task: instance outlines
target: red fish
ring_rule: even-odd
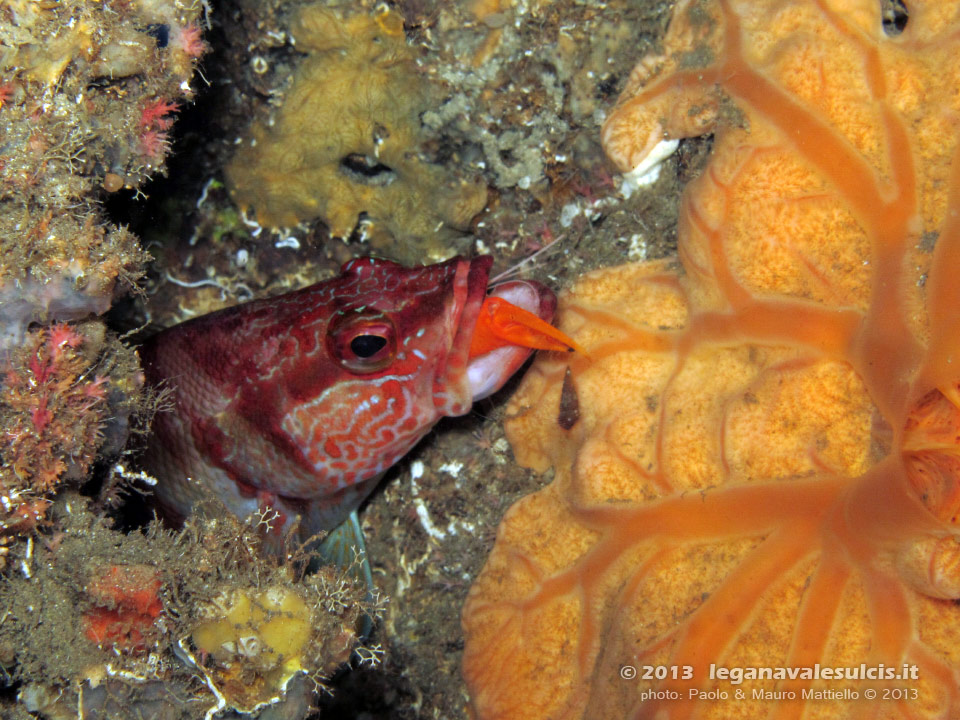
[[[198,483],[213,491],[239,518],[269,506],[280,512],[278,530],[299,514],[303,538],[341,523],[372,490],[380,474],[408,452],[441,417],[466,414],[474,401],[499,389],[535,348],[566,350],[574,345],[550,325],[556,305],[555,295],[543,285],[528,281],[505,282],[486,296],[491,257],[456,259],[425,267],[408,268],[383,260],[364,258],[346,262],[337,278],[287,294],[232,307],[192,320],[159,333],[140,349],[148,381],[171,389],[174,411],[158,414],[145,464],[159,479],[156,491],[164,507],[184,516],[203,493]]]

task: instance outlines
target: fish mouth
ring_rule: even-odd
[[[468,360],[466,375],[473,401],[487,397],[501,388],[516,372],[532,353],[531,348],[517,345],[507,345]],[[538,317],[546,323],[552,322],[557,306],[557,296],[547,287],[539,282],[527,280],[521,280],[502,283],[490,288],[488,296],[497,297]],[[470,332],[477,322],[475,317]],[[479,313],[479,304],[473,314]],[[481,296],[480,303],[485,299]]]
[[[547,286],[532,280],[505,281],[488,288],[488,280],[493,260],[492,256],[480,256],[471,260],[457,259],[457,305],[460,309],[456,316],[456,328],[446,365],[440,372],[441,377],[457,377],[464,396],[469,398],[469,403],[487,397],[501,388],[529,357],[532,352],[530,347],[509,344],[479,355],[471,356],[470,349],[483,304],[487,297],[497,297],[549,323],[553,320],[557,305],[556,295]],[[461,414],[469,408],[448,410],[444,414]]]

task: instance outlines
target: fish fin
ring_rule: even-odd
[[[342,523],[329,532],[316,549],[316,553],[323,564],[332,565],[344,571],[366,587],[367,601],[374,603],[376,589],[374,584],[363,533],[355,508]],[[372,629],[373,619],[365,613],[362,618],[359,633],[361,639],[368,637]]]

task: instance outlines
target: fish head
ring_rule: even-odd
[[[364,258],[346,262],[338,277],[297,291],[225,309],[165,330],[140,349],[150,382],[170,388],[174,411],[159,416],[148,464],[163,475],[200,478],[241,517],[256,497],[275,496],[296,501],[325,500],[336,506],[345,491],[378,475],[405,454],[441,417],[466,414],[476,398],[488,395],[504,384],[533,350],[507,341],[493,349],[471,347],[485,300],[491,257],[469,260],[458,258],[428,266],[409,268],[385,260]],[[549,323],[556,307],[556,296],[540,283],[520,281],[497,286],[494,295]],[[198,498],[184,495],[185,486],[159,492],[182,515]]]
[[[518,281],[500,284],[487,295],[487,281],[493,258],[485,256],[470,260],[457,258],[431,266],[408,268],[389,261],[372,258],[353,259],[344,265],[331,291],[333,313],[325,331],[325,346],[329,362],[340,369],[333,383],[349,383],[352,378],[366,385],[365,398],[377,403],[379,378],[404,378],[410,392],[407,400],[446,417],[466,414],[474,401],[495,392],[515,373],[536,346],[509,342],[501,343],[498,347],[476,351],[475,336],[479,318],[494,297],[548,324],[556,310],[556,297],[548,287],[534,281]]]

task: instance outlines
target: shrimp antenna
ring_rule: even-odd
[[[555,248],[566,237],[565,234],[561,234],[554,240],[507,269],[490,279],[488,283],[488,287],[493,287],[519,274],[524,267],[526,265],[548,251]]]

